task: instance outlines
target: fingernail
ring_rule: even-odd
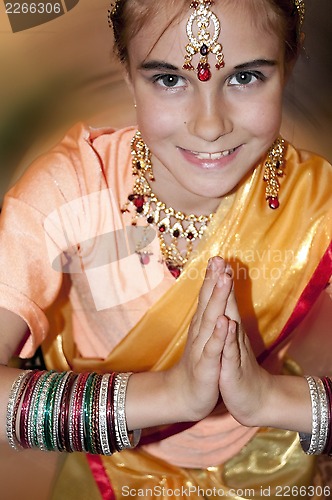
[[[216,260],[217,259],[213,258],[211,260],[211,269],[214,271],[216,271],[218,267],[217,264]]]
[[[230,264],[227,263],[225,270],[225,273],[229,275],[230,276],[232,276],[233,271],[230,265]]]

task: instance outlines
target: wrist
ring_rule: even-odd
[[[255,425],[262,426],[266,426],[301,432],[311,432],[311,410],[310,395],[306,380],[302,377],[287,375],[269,375],[269,385],[268,389],[265,393],[257,417]]]
[[[169,370],[158,372],[145,372],[132,374],[128,383],[126,401],[126,416],[128,429],[131,430],[139,428],[145,428],[176,423],[187,420],[184,408],[184,404],[182,400],[176,379],[176,368]]]

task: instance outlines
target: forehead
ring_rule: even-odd
[[[276,15],[264,0],[228,0],[224,2],[216,2],[210,8],[217,16],[220,22],[221,30],[219,41],[222,45],[226,63],[233,59],[241,59],[241,53],[243,61],[254,58],[267,56],[271,57],[271,53],[280,53],[284,43],[278,35],[278,27],[273,28],[273,24],[277,24]],[[141,29],[128,44],[129,63],[135,65],[150,59],[157,59],[172,62],[183,60],[188,39],[186,32],[186,28],[189,17],[193,10],[188,7],[176,12],[170,8],[169,2],[165,2],[162,7]],[[211,26],[211,35],[214,30]]]

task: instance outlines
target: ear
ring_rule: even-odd
[[[126,67],[124,71],[124,79],[130,92],[134,99],[135,101],[135,95],[134,88],[131,77],[130,73],[129,68]]]
[[[290,78],[293,71],[295,65],[299,58],[301,54],[301,53],[305,55],[306,59],[307,57],[304,44],[305,40],[305,33],[301,31],[300,36],[300,40],[298,53],[289,61],[285,64],[285,78],[286,84]]]

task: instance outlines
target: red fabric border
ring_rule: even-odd
[[[96,455],[87,454],[87,459],[93,476],[95,480],[101,494],[103,500],[117,500],[111,483],[104,467],[100,456]]]
[[[310,310],[322,291],[327,285],[332,275],[332,242],[330,244],[306,287],[302,293],[298,301],[294,310],[280,334],[272,346],[261,354],[257,358],[260,363],[264,361],[272,351],[287,339],[292,332],[301,322]]]

